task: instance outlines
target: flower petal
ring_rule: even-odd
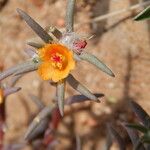
[[[43,80],[51,80],[55,82],[57,82],[65,78],[69,75],[70,71],[74,69],[75,65],[75,60],[74,60],[72,51],[71,51],[66,47],[60,44],[46,44],[44,47],[39,49],[38,54],[40,58],[42,61],[42,66],[41,64],[38,70],[39,75],[40,75]],[[60,68],[59,66],[60,64]]]
[[[53,68],[49,62],[45,62],[41,64],[38,69],[38,72],[40,76],[43,80],[51,80],[54,73],[54,69]]]

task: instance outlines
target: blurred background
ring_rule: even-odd
[[[137,102],[150,114],[150,61],[150,21],[143,21],[139,22],[133,21],[133,17],[144,8],[143,5],[132,11],[127,11],[104,19],[97,22],[89,21],[93,18],[127,8],[144,2],[144,0],[77,0],[75,15],[75,31],[81,35],[94,36],[93,38],[89,40],[85,50],[95,55],[105,63],[115,73],[116,77],[112,78],[101,72],[91,65],[85,62],[79,63],[76,70],[73,72],[74,76],[86,86],[94,93],[104,93],[105,97],[101,98],[101,103],[85,102],[65,107],[66,114],[59,125],[58,130],[62,133],[56,137],[60,142],[54,148],[58,150],[71,150],[75,149],[75,138],[77,134],[81,138],[83,150],[102,150],[106,142],[106,123],[112,123],[125,139],[131,149],[127,134],[120,126],[120,122],[124,120],[129,122],[134,120],[134,116],[129,107],[128,100],[133,100]],[[36,36],[34,33],[19,16],[16,11],[16,8],[21,8],[29,14],[43,27],[51,25],[56,26],[63,31],[65,26],[66,0],[0,0],[0,67],[6,69],[17,64],[22,62],[28,58],[23,50],[30,46],[27,46],[26,42]],[[43,82],[39,77],[35,71],[26,75],[17,82],[17,86],[21,86],[22,90],[18,93],[10,96],[7,100],[7,122],[8,130],[5,136],[5,143],[16,143],[22,140],[32,115],[33,117],[38,111],[35,105],[30,99],[29,94],[32,94],[40,98],[46,105],[49,104],[55,94],[55,89],[46,82]],[[72,88],[67,85],[66,88],[66,97],[77,94]],[[31,145],[27,145],[23,150],[31,150],[33,149]],[[117,145],[113,145],[112,150],[118,150]],[[8,78],[6,82],[10,81]]]

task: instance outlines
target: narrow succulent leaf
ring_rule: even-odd
[[[138,140],[139,140],[139,136],[137,131],[133,129],[129,128],[131,127],[126,126],[126,125],[125,123],[124,127],[126,130],[132,142],[133,146],[135,146],[136,145]]]
[[[4,91],[4,97],[6,97],[11,94],[18,92],[20,89],[21,91],[21,87],[13,87],[9,88],[6,88]]]
[[[67,5],[66,20],[66,32],[72,32],[73,31],[74,19],[74,12],[76,0],[68,0]]]
[[[70,85],[71,86],[77,91],[84,95],[85,96],[92,100],[96,100],[94,101],[99,102],[99,99],[93,94],[84,86],[78,81],[72,76],[74,75],[69,74],[68,78],[67,76],[67,81]]]
[[[105,150],[110,150],[111,149],[112,143],[111,139],[109,139],[110,137],[111,136],[107,135],[107,139],[105,147]],[[109,136],[109,137],[108,138],[108,136]]]
[[[22,76],[23,75],[16,75],[18,76],[13,76],[9,85],[11,87],[15,86],[16,84]]]
[[[45,106],[43,102],[37,97],[31,94],[29,94],[29,96],[34,103],[35,103],[39,110],[42,110]]]
[[[117,142],[119,146],[120,150],[126,150],[126,148],[125,143],[123,139],[119,134],[113,127],[109,125],[108,127],[112,136]]]
[[[148,129],[142,125],[138,124],[134,124],[128,123],[130,124],[126,124],[127,127],[140,131],[144,133],[148,132]]]
[[[11,144],[13,143],[7,144],[6,144],[2,147],[5,147],[2,149],[7,150],[20,150],[25,148],[27,144],[26,142],[21,142],[17,143],[18,142],[15,143]]]
[[[17,7],[17,11],[22,18],[22,20],[23,18],[26,22],[33,30],[45,43],[49,43],[52,42],[53,39],[51,37],[38,23],[25,12],[22,10],[18,8]]]
[[[145,144],[146,143],[150,144],[150,131],[148,132],[147,133],[143,135],[142,140]]]
[[[150,128],[150,117],[144,110],[140,105],[133,101],[131,101],[130,104],[132,109],[138,118],[138,120],[139,118],[141,122],[148,128]]]
[[[109,75],[113,77],[115,77],[114,73],[101,61],[95,56],[86,52],[85,52],[80,55],[79,56],[81,59],[86,61],[94,65],[99,69]]]
[[[32,60],[32,63],[27,66],[26,66],[23,68],[17,71],[15,72],[17,73],[14,73],[15,76],[18,75],[30,72],[37,70],[39,65],[41,64],[39,63],[34,63]]]
[[[27,44],[33,47],[38,49],[43,47],[45,45],[33,42],[27,42]]]
[[[150,144],[146,144],[146,150],[150,150]]]
[[[49,123],[49,118],[47,117],[45,118],[38,123],[36,127],[33,126],[32,129],[32,133],[31,131],[28,135],[26,134],[25,140],[30,141],[32,141],[38,138],[39,137],[43,136],[45,131],[48,127]],[[31,127],[30,125],[29,127]]]
[[[47,149],[49,150],[53,150],[54,148],[55,146],[56,148],[56,145],[60,144],[60,141],[59,141],[55,139],[47,145]]]
[[[38,56],[36,51],[33,49],[29,48],[24,50],[25,52],[29,57],[29,58],[33,58]]]
[[[142,141],[141,140],[140,138],[137,142],[137,143],[134,148],[134,150],[146,150],[144,149],[146,148],[142,149],[143,145]]]
[[[30,61],[27,61],[27,62],[22,63],[10,68],[6,70],[1,73],[0,74],[0,81],[10,76],[20,70],[24,69],[26,67],[32,65],[30,64],[34,62]]]
[[[70,105],[76,103],[78,103],[86,101],[88,101],[92,100],[87,97],[83,95],[75,95],[73,96],[72,96],[66,99],[65,102],[66,105]],[[99,93],[97,94],[93,94],[98,98],[100,98],[104,96],[104,94]]]
[[[25,140],[29,140],[38,135],[36,134],[39,134],[39,130],[41,132],[43,132],[43,130],[45,130],[43,126],[44,123],[46,127],[47,123],[46,119],[50,117],[49,116],[51,115],[52,109],[52,108],[48,106],[44,108],[43,108],[39,114],[35,117],[29,126],[25,134]]]
[[[78,134],[77,136],[76,134],[76,150],[82,150],[82,146],[81,139]]]
[[[129,123],[124,123],[122,124],[123,126],[126,130],[131,140],[134,147],[135,150],[135,148],[137,145],[137,144],[140,140],[138,132],[134,129],[131,128],[127,126]],[[145,150],[145,149],[142,143],[139,145],[141,145],[139,150]]]
[[[80,59],[79,55],[77,55],[74,51],[73,56],[76,61],[81,61],[81,57]]]
[[[134,20],[139,21],[143,20],[150,19],[150,6],[149,6],[145,9],[134,18]]]
[[[113,143],[111,135],[110,131],[111,132],[109,128],[109,125],[107,125],[108,130],[107,131],[107,135],[106,139],[105,150],[110,150],[111,147]]]
[[[50,26],[46,28],[46,30],[48,33],[53,35],[54,37],[55,35],[55,38],[59,39],[57,40],[61,39],[62,35],[61,31],[59,31],[56,27],[52,26]]]
[[[56,91],[57,89],[56,93],[57,97],[58,106],[61,116],[65,115],[64,114],[64,100],[65,86],[65,81],[64,80],[57,83],[57,88]]]

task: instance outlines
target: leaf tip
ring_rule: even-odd
[[[19,15],[23,12],[20,8],[16,8],[16,10]]]
[[[64,115],[64,110],[63,109],[59,109],[60,113],[63,118]]]
[[[115,77],[115,75],[112,71],[111,73],[111,76],[114,77]]]

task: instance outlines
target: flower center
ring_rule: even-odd
[[[60,71],[63,67],[63,65],[65,58],[62,54],[58,53],[56,53],[52,55],[51,58],[52,63],[51,63],[54,68],[58,68]]]

